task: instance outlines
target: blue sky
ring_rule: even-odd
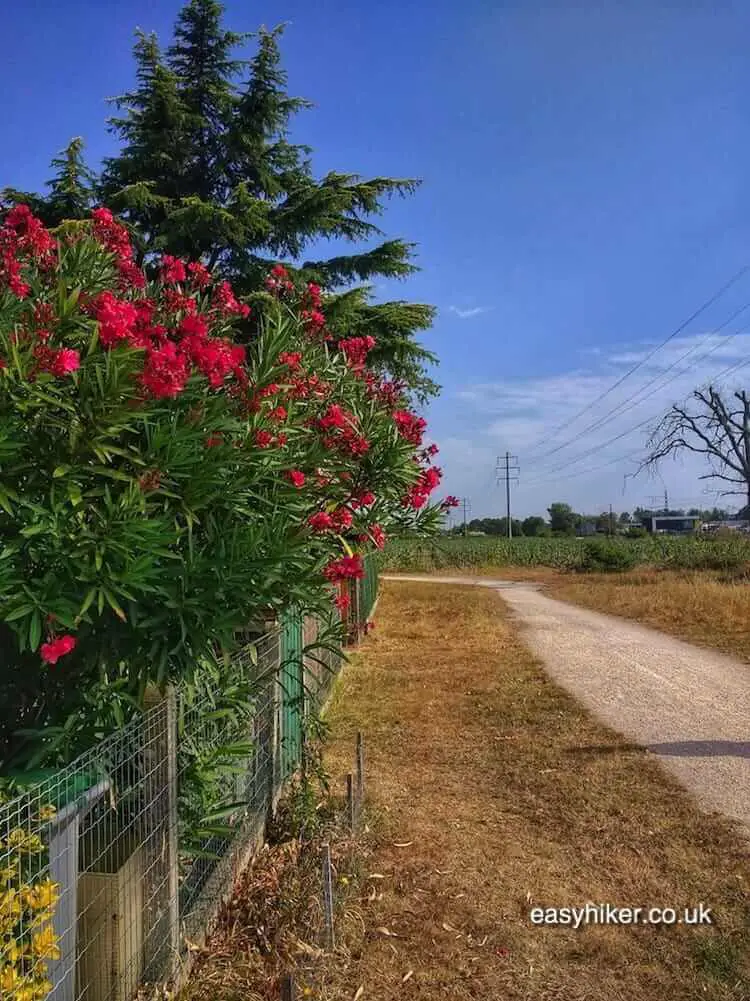
[[[378,291],[437,304],[438,320],[425,341],[440,355],[443,396],[428,409],[433,438],[441,444],[446,491],[470,498],[473,515],[501,514],[504,498],[493,474],[496,455],[510,449],[521,462],[516,508],[521,515],[543,510],[552,500],[566,500],[581,509],[630,508],[667,487],[675,501],[714,503],[696,462],[668,463],[656,480],[623,480],[645,445],[644,429],[625,433],[710,376],[748,357],[749,335],[724,342],[710,334],[750,297],[750,275],[746,275],[667,346],[579,419],[549,438],[664,338],[746,263],[750,204],[747,200],[750,6],[737,3],[500,3],[481,0],[356,4],[335,0],[242,3],[228,0],[227,23],[238,30],[289,21],[283,47],[292,91],[315,101],[316,108],[298,118],[294,137],[313,146],[315,168],[424,178],[419,195],[392,204],[382,222],[387,234],[418,242],[421,274]],[[74,135],[84,135],[92,162],[113,148],[104,126],[106,98],[132,84],[131,39],[136,25],[168,39],[179,3],[126,0],[112,5],[76,0],[61,4],[40,0],[4,11],[5,45],[0,69],[3,184],[35,188],[49,175],[49,159]],[[635,394],[636,405],[599,428],[585,429]],[[750,323],[750,310],[720,332],[723,338]]]

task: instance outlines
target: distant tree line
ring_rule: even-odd
[[[632,512],[587,514],[577,512],[567,503],[553,502],[547,510],[547,518],[535,514],[524,519],[511,519],[512,537],[571,536],[594,533],[607,535],[626,534],[634,535],[643,530],[638,528],[650,517],[659,516],[694,517],[706,522],[724,521],[732,517],[727,510],[716,507],[708,509],[691,508],[687,511],[683,509],[653,510],[637,506]],[[508,536],[507,517],[496,518],[475,518],[449,528],[450,534],[479,533],[490,536]]]

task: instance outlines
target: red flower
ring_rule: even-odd
[[[162,279],[165,283],[176,284],[186,281],[186,271],[184,263],[174,256],[165,254],[162,258],[162,264],[161,275]]]
[[[305,484],[306,480],[305,474],[298,470],[291,470],[286,472],[286,475],[289,481],[298,489],[302,488]]]
[[[421,445],[422,437],[426,428],[426,421],[423,419],[407,411],[397,411],[393,413],[393,418],[396,424],[400,435],[405,439],[416,446]]]
[[[139,317],[138,309],[132,304],[118,298],[109,291],[100,293],[87,309],[99,323],[99,338],[104,348],[110,348],[119,342],[128,340]]]
[[[308,518],[308,523],[313,530],[317,532],[322,532],[330,529],[334,527],[334,521],[330,514],[323,512],[319,512],[312,515]]]
[[[333,512],[333,519],[335,526],[339,531],[347,529],[351,527],[353,521],[353,517],[350,511],[346,508],[342,507]]]
[[[374,524],[370,530],[370,536],[373,542],[378,549],[383,549],[385,544],[386,538],[385,532],[379,524]]]
[[[455,508],[459,506],[460,502],[458,498],[452,495],[448,495],[442,502],[441,505],[444,509]]]
[[[77,370],[80,366],[80,357],[78,351],[71,349],[63,348],[58,351],[54,360],[52,370],[55,375],[61,376]]]
[[[334,582],[346,579],[354,579],[364,577],[365,572],[361,556],[355,555],[350,557],[344,557],[336,561],[330,562],[323,571],[324,575],[329,581]]]
[[[273,442],[273,435],[269,432],[264,430],[260,430],[255,433],[254,440],[255,444],[260,448],[264,449],[269,447]]]
[[[278,406],[269,411],[268,416],[269,420],[276,422],[282,422],[286,420],[288,415],[286,409],[282,406]]]
[[[200,262],[192,262],[187,265],[187,270],[193,283],[199,288],[205,288],[212,280],[210,271]]]
[[[156,398],[174,398],[184,389],[190,374],[190,368],[188,359],[177,347],[173,342],[168,341],[162,346],[148,351],[141,379],[143,386]]]
[[[272,294],[280,296],[286,293],[290,293],[294,291],[294,287],[286,269],[283,265],[277,264],[271,270],[271,272],[265,280],[266,289]]]
[[[297,370],[300,366],[302,355],[300,352],[283,352],[279,355],[278,362],[280,365],[284,365],[288,367],[292,370]]]
[[[75,637],[70,635],[64,635],[41,645],[40,653],[43,661],[50,664],[55,664],[61,656],[67,655],[75,648],[77,641]]]
[[[224,316],[237,315],[246,318],[250,313],[250,307],[245,304],[240,304],[234,295],[231,285],[226,281],[222,281],[215,289],[213,295],[212,302],[215,308]]]
[[[350,596],[346,592],[341,592],[334,598],[334,604],[341,614],[345,613],[350,606],[351,602]]]
[[[207,336],[209,329],[205,317],[195,314],[189,314],[182,319],[179,328],[179,333],[188,336],[193,336],[201,338]]]
[[[207,437],[204,443],[206,448],[216,447],[224,444],[224,437],[220,434],[214,434]]]
[[[314,283],[308,283],[306,288],[305,299],[313,309],[319,309],[321,305],[321,290],[320,286]]]
[[[165,309],[170,312],[177,313],[195,314],[198,310],[198,303],[193,297],[175,288],[164,288],[162,295],[163,304]]]
[[[348,363],[355,371],[359,371],[364,368],[369,351],[375,346],[376,342],[374,338],[370,336],[364,337],[356,337],[345,339],[340,341],[338,346],[346,358]]]
[[[352,498],[350,502],[350,506],[355,509],[372,505],[375,501],[375,495],[370,491],[364,491]]]

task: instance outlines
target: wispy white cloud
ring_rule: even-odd
[[[441,461],[445,474],[444,486],[448,492],[472,498],[472,510],[477,515],[496,513],[502,505],[493,477],[495,457],[507,449],[520,458],[521,478],[514,494],[519,514],[542,512],[552,500],[565,500],[580,510],[595,511],[609,503],[630,509],[668,487],[671,504],[692,506],[713,504],[718,483],[698,479],[709,468],[700,456],[687,455],[675,462],[665,462],[652,479],[641,473],[636,480],[624,477],[635,472],[647,450],[648,432],[674,401],[683,400],[698,386],[712,380],[732,388],[745,378],[750,382],[750,367],[725,374],[723,370],[750,359],[750,334],[709,337],[700,335],[675,339],[648,360],[653,344],[631,342],[587,358],[585,369],[577,366],[551,376],[479,382],[461,387],[452,395],[461,414],[461,430],[454,424],[443,438],[437,425],[433,430],[441,446]],[[639,360],[646,362],[611,393],[609,388]],[[732,497],[722,501],[732,507]]]
[[[492,307],[483,307],[481,306],[463,309],[452,305],[448,307],[450,312],[452,312],[460,318],[458,319],[468,319],[491,311]]]

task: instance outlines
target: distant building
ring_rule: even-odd
[[[597,531],[596,522],[588,520],[581,522],[576,533],[578,537],[587,537],[596,535]]]
[[[654,534],[689,534],[699,530],[701,523],[701,519],[697,517],[687,516],[657,515],[642,519],[644,526],[649,533]]]
[[[735,519],[704,523],[701,527],[701,531],[711,534],[723,530],[735,531],[743,533],[750,533],[750,521],[739,519]]]

